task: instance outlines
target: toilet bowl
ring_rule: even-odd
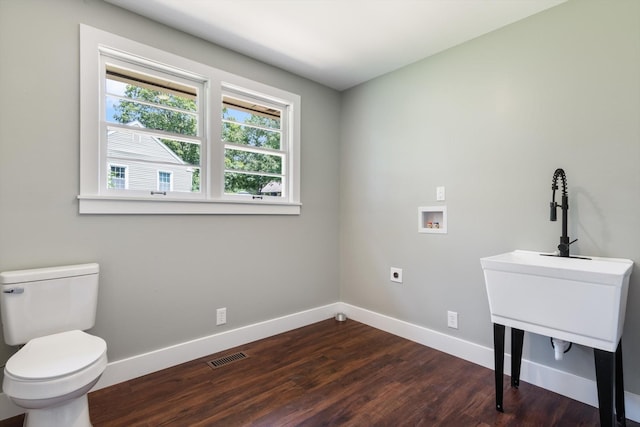
[[[17,405],[28,410],[24,426],[36,426],[40,425],[78,427],[90,426],[86,393],[96,384],[107,364],[106,345],[104,340],[81,331],[75,330],[32,339],[8,360],[4,370],[3,391]]]
[[[0,312],[5,342],[10,345],[24,345],[6,362],[2,387],[7,397],[26,412],[24,425],[30,427],[91,427],[87,394],[96,383],[107,366],[106,341],[83,331],[94,327],[97,301],[99,264],[83,264],[77,265],[5,272],[0,273]]]

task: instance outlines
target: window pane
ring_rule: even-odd
[[[241,150],[227,149],[225,153],[225,170],[241,171],[260,172],[264,173],[281,174],[282,170],[282,157],[280,156],[251,152]]]
[[[154,137],[145,133],[114,128],[108,131],[107,146],[107,163],[115,163],[126,166],[128,177],[128,190],[154,191],[158,188],[158,168],[168,174],[169,184],[173,181],[173,187],[169,190],[161,190],[159,191],[200,192],[200,157],[201,153],[200,144]]]
[[[185,135],[197,136],[197,118],[198,110],[196,96],[158,86],[159,82],[146,82],[123,78],[122,75],[114,76],[107,72],[105,106],[105,118],[107,122],[128,124],[134,122],[138,122],[148,129],[160,130]],[[172,82],[164,82],[166,86]],[[148,80],[152,80],[149,76]]]
[[[142,124],[145,128],[170,132],[183,135],[197,136],[197,115],[182,112],[160,107],[156,107],[133,101],[124,100],[116,97],[106,96],[106,116],[105,118],[106,122],[127,124],[138,123]]]
[[[280,148],[280,131],[274,131],[232,122],[223,121],[222,126],[222,139],[224,142],[247,145],[258,147],[262,147],[279,150]]]
[[[225,193],[228,194],[262,196],[282,196],[282,179],[278,177],[251,174],[247,174],[239,172],[225,172]]]
[[[281,121],[282,111],[278,109],[269,106],[241,100],[224,96],[223,99],[223,110],[222,119],[242,123],[249,123],[276,130],[281,130]]]
[[[222,141],[230,143],[248,145],[256,147],[263,147],[277,150],[281,149],[281,111],[271,107],[259,104],[249,102],[225,96],[223,98],[222,121]]]

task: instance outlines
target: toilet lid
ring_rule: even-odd
[[[24,379],[48,379],[68,375],[85,368],[93,363],[106,352],[106,342],[101,338],[93,336],[78,330],[74,330],[33,339],[30,341],[7,361],[5,368],[10,375]]]

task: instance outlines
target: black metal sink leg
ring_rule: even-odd
[[[621,339],[616,349],[615,374],[615,381],[616,417],[619,426],[626,426],[625,402],[624,397],[623,365],[622,360]]]
[[[519,388],[519,381],[521,369],[522,354],[523,346],[524,330],[517,329],[515,328],[511,328],[511,386],[515,388]]]
[[[616,425],[626,426],[624,402],[624,391],[621,346],[620,342],[615,353],[610,352],[594,348],[594,354],[600,418],[600,423],[602,427],[612,427]],[[614,413],[614,401],[616,410]]]
[[[504,412],[503,405],[503,384],[504,362],[504,349],[505,327],[506,326],[494,323],[494,352],[495,374],[496,405],[497,411]]]

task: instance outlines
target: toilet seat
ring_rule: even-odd
[[[107,365],[106,348],[106,343],[103,339],[75,330],[33,339],[7,361],[4,372],[3,390],[7,396],[23,399],[47,399],[71,393],[99,378]]]
[[[12,377],[27,380],[44,380],[69,375],[90,365],[98,359],[106,350],[106,343],[102,339],[77,330],[75,330],[32,339],[7,362],[5,368]]]

